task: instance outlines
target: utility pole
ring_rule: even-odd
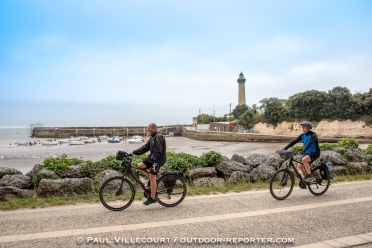
[[[215,123],[215,109],[213,104],[213,111],[214,121]]]
[[[231,114],[231,106],[232,104],[230,102],[230,116]]]
[[[201,115],[201,109],[199,107],[199,115]]]

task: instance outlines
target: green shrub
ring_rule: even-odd
[[[200,156],[200,160],[202,165],[205,167],[213,165],[223,160],[223,157],[221,153],[213,151],[209,151],[211,152],[204,153]]]
[[[338,141],[337,145],[339,146],[347,149],[348,148],[357,148],[359,147],[359,143],[355,140],[352,138],[343,138],[342,140]]]
[[[348,163],[344,166],[347,168],[349,176],[350,175],[355,175],[356,174],[356,170],[354,166],[349,163]]]
[[[353,159],[353,155],[347,152],[345,152],[345,153],[341,155],[348,161],[353,161],[354,157]]]
[[[368,147],[364,149],[363,150],[364,153],[367,154],[372,154],[372,144],[371,144],[369,145],[368,146]]]
[[[54,172],[59,176],[61,176],[65,173],[66,173],[69,167],[69,166],[79,164],[85,161],[80,159],[74,158],[67,158],[67,154],[63,154],[59,157],[54,158],[52,157],[51,157],[44,159],[43,163],[41,164],[41,168],[44,168],[50,170]]]
[[[182,173],[184,173],[188,171],[189,170],[189,166],[186,161],[182,158],[178,157],[175,157],[175,158],[168,160],[166,164],[166,169],[169,171],[176,171]]]
[[[201,162],[199,157],[194,155],[182,152],[178,153],[177,153],[173,151],[169,151],[171,152],[167,152],[167,161],[171,161],[175,159],[182,159],[188,164],[188,168],[192,168],[199,167],[201,166]]]
[[[326,143],[319,145],[321,151],[326,151],[331,150],[336,147],[338,147],[338,146],[337,144],[333,144]]]
[[[303,145],[299,145],[297,146],[293,146],[291,149],[292,152],[298,152],[303,151],[304,147]]]
[[[6,169],[0,172],[0,180],[3,176],[8,175],[13,175],[17,173],[13,170],[11,169]]]

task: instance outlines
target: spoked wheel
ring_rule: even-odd
[[[172,207],[176,206],[182,202],[186,195],[186,183],[183,177],[179,175],[175,174],[165,174],[158,179],[156,198],[159,204],[166,207]]]
[[[271,194],[275,199],[279,200],[283,200],[287,198],[291,193],[293,189],[294,185],[294,175],[289,170],[285,169],[280,169],[275,173],[271,179],[270,184],[270,190]]]
[[[308,184],[309,191],[314,195],[317,196],[323,195],[328,189],[330,184],[330,180],[329,179],[327,180],[322,179],[321,175],[320,174],[320,170],[316,170],[312,172],[313,180],[314,178],[313,182],[309,183]]]
[[[117,176],[109,179],[104,182],[101,187],[99,194],[101,203],[108,209],[114,211],[120,211],[125,209],[130,206],[134,199],[135,195],[135,190],[132,183],[127,179],[125,179],[121,176]]]

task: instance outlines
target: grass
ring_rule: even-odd
[[[98,194],[91,194],[93,195],[88,195],[68,197],[37,198],[36,197],[28,198],[20,198],[12,200],[6,201],[0,201],[0,210],[12,210],[24,208],[42,208],[51,206],[72,205],[86,203],[98,203],[100,202]],[[207,195],[220,193],[237,192],[243,192],[249,190],[269,189],[269,182],[258,182],[254,183],[244,183],[235,185],[233,184],[226,184],[223,186],[199,187],[187,185],[187,195],[191,196],[194,195]],[[365,174],[337,176],[330,182],[332,183],[345,182],[349,181],[372,180],[372,174],[363,173]],[[135,200],[143,200],[144,196],[142,192],[137,192],[135,196]],[[296,181],[295,186],[299,183]]]

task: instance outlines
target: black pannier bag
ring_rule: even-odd
[[[123,161],[124,159],[125,158],[129,156],[128,152],[124,150],[118,150],[116,154],[116,160],[118,160]]]
[[[166,172],[162,174],[162,176],[165,175],[163,179],[164,186],[167,188],[172,187],[174,187],[175,186],[177,177],[174,175],[178,175],[177,174],[176,172]]]
[[[320,171],[322,179],[325,180],[332,180],[334,177],[334,168],[332,163],[330,162],[322,162],[320,167]]]

